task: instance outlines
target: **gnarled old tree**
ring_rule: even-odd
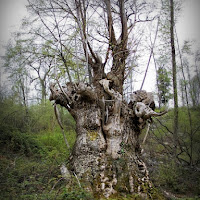
[[[90,83],[78,83],[68,82],[63,88],[52,83],[50,87],[51,93],[50,100],[66,108],[74,118],[76,122],[76,130],[77,136],[70,160],[70,171],[74,172],[84,183],[85,187],[92,192],[96,196],[108,197],[122,193],[134,193],[146,195],[146,199],[150,198],[151,194],[149,189],[151,188],[148,171],[145,164],[140,157],[141,151],[139,140],[140,133],[152,116],[159,116],[165,113],[157,113],[153,111],[154,103],[151,94],[144,91],[136,91],[131,97],[131,102],[126,102],[123,97],[123,86],[126,75],[126,61],[129,55],[128,42],[129,35],[137,22],[143,20],[138,17],[138,11],[142,8],[147,9],[147,3],[140,1],[140,8],[138,7],[139,3],[136,1],[126,1],[122,0],[114,1],[107,0],[101,1],[73,0],[75,1],[60,0],[56,1],[51,0],[51,6],[46,6],[45,9],[50,9],[53,4],[55,11],[67,12],[71,19],[75,21],[79,29],[85,57],[88,64],[88,68],[90,79]],[[89,8],[95,12],[94,18],[98,18],[101,22],[105,23],[104,32],[95,29],[97,42],[94,45],[101,43],[107,44],[107,50],[104,55],[100,55],[97,50],[91,45],[93,30],[87,35],[87,11]],[[105,74],[105,69],[108,63],[108,59],[112,62],[110,71]],[[63,41],[60,40],[61,46]]]

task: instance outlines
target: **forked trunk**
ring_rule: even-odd
[[[145,164],[140,158],[141,150],[139,142],[139,136],[146,123],[151,117],[160,115],[165,113],[156,113],[150,108],[154,103],[150,94],[143,91],[136,92],[132,95],[132,99],[129,104],[123,100],[122,95],[111,87],[111,80],[105,79],[101,79],[97,88],[83,83],[74,84],[69,82],[62,90],[57,90],[54,85],[50,85],[51,93],[50,100],[55,100],[55,103],[65,107],[72,115],[76,122],[76,130],[77,136],[70,160],[70,171],[76,174],[84,183],[85,189],[90,190],[97,198],[104,197],[117,196],[123,194],[139,194],[146,199],[153,197],[151,191],[152,186],[149,177],[148,171]]]

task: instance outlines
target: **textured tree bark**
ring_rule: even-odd
[[[100,79],[98,87],[91,86],[83,83],[69,83],[60,90],[56,89],[55,84],[50,86],[51,93],[50,100],[55,100],[55,103],[65,107],[72,115],[76,122],[76,130],[77,136],[70,160],[70,171],[75,173],[84,183],[86,189],[92,192],[97,197],[105,197],[116,196],[122,193],[139,194],[146,199],[150,198],[152,185],[149,179],[148,171],[145,164],[141,158],[141,148],[139,142],[139,136],[147,121],[153,116],[158,116],[165,113],[155,113],[149,106],[153,104],[152,96],[144,91],[135,92],[132,96],[132,100],[128,103],[124,101],[122,95],[111,87],[111,80],[105,79]]]

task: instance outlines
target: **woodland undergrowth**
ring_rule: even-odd
[[[60,128],[57,124],[53,111],[53,106],[49,103],[38,105],[34,105],[24,109],[24,106],[16,104],[10,99],[5,99],[1,101],[0,114],[0,188],[1,192],[0,199],[5,199],[44,200],[48,199],[67,200],[93,200],[92,196],[78,185],[76,178],[72,179],[70,182],[71,187],[66,187],[68,181],[61,176],[60,168],[63,164],[67,165],[71,150],[66,147]],[[181,163],[171,159],[169,150],[165,147],[168,143],[170,147],[170,133],[163,129],[159,122],[155,120],[153,125],[152,125],[146,142],[143,146],[144,150],[144,156],[149,167],[151,179],[153,180],[154,185],[162,191],[166,191],[175,194],[171,199],[199,199],[200,191],[200,176],[199,163],[200,159],[199,155],[200,129],[195,133],[194,140],[195,147],[193,161],[193,165],[189,165],[185,162]],[[64,126],[66,137],[72,149],[76,137],[75,132],[75,125],[73,120],[69,113],[59,108]],[[185,143],[189,145],[189,134],[187,137],[187,132],[188,122],[185,117],[185,109],[183,108],[179,111],[182,113],[180,119],[181,127],[180,131]],[[171,126],[172,110],[160,120],[171,130]],[[198,125],[198,120],[200,116],[198,109],[193,109],[192,112],[194,128]],[[124,200],[135,199],[140,199],[136,196],[127,196],[119,198]],[[189,162],[188,156],[183,153],[180,158]]]

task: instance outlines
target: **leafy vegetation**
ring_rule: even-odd
[[[15,103],[9,99],[4,99],[1,103],[1,109],[0,144],[0,179],[1,199],[56,199],[63,199],[65,195],[66,180],[62,178],[60,171],[61,164],[66,163],[70,152],[66,147],[64,141],[63,136],[56,122],[51,104],[30,106],[28,110],[28,120],[23,120],[27,114],[21,105]],[[63,113],[64,117],[70,121],[66,123],[67,131],[66,136],[71,147],[72,147],[75,140],[74,124],[68,113]]]
[[[49,103],[29,106],[27,110],[22,105],[18,104],[11,98],[1,99],[0,131],[0,179],[1,199],[58,199],[70,200],[75,199],[80,199],[89,200],[94,198],[89,193],[80,188],[75,177],[70,183],[61,176],[60,168],[62,164],[67,164],[70,152],[66,146],[63,136],[54,116],[52,105]],[[182,108],[178,110],[180,114],[179,120],[180,126],[179,157],[179,165],[172,157],[172,133],[169,133],[172,129],[173,110],[169,111],[167,115],[162,117],[160,121],[154,119],[154,123],[151,128],[147,141],[143,148],[149,153],[145,157],[150,169],[150,174],[154,184],[163,190],[170,191],[176,195],[176,199],[184,199],[183,196],[197,196],[191,199],[198,199],[200,188],[200,172],[198,167],[200,162],[199,151],[200,153],[200,133],[198,120],[200,116],[199,109],[191,109],[193,129],[197,132],[193,134],[192,138],[188,129],[189,125],[186,108]],[[65,129],[66,137],[72,149],[75,139],[74,122],[71,116],[66,112],[59,108]],[[193,153],[192,162],[190,157],[191,147],[191,138],[193,141]],[[125,200],[132,199],[138,199],[139,197],[133,196],[120,198]],[[185,148],[185,152],[180,151]],[[67,189],[66,185],[71,185]]]
[[[190,135],[189,125],[189,121],[187,113],[187,108],[183,107],[184,108],[179,108],[179,121],[180,125],[178,138],[177,157],[178,158],[174,159],[173,154],[173,129],[172,125],[173,117],[173,109],[169,111],[167,115],[163,116],[160,120],[154,118],[154,122],[151,126],[148,138],[144,146],[145,157],[147,162],[149,166],[151,176],[155,185],[159,187],[163,190],[169,191],[177,197],[185,196],[189,197],[200,196],[200,172],[199,168],[200,160],[199,154],[200,150],[200,132],[198,119],[200,114],[198,107],[191,109],[192,127],[194,131]]]

